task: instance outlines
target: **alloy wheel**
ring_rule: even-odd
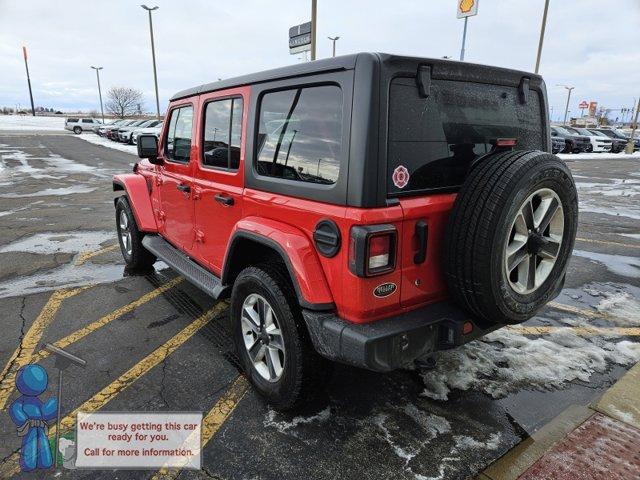
[[[242,306],[241,325],[245,348],[250,359],[255,369],[263,379],[272,382],[278,381],[284,372],[285,360],[285,352],[284,341],[278,320],[274,310],[265,298],[257,294],[250,294],[244,301]]]
[[[128,255],[132,255],[132,236],[128,217],[125,211],[121,209],[119,219],[120,236],[122,244],[127,254]]]
[[[514,291],[520,294],[530,294],[539,288],[548,277],[556,263],[559,254],[564,232],[564,213],[561,201],[556,193],[552,189],[544,188],[538,190],[528,197],[520,207],[507,236],[504,257],[504,266],[509,284]]]

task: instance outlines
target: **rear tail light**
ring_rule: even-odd
[[[397,229],[392,225],[377,225],[373,226],[356,226],[351,229],[349,256],[349,267],[351,272],[360,277],[369,277],[383,274],[394,270],[395,268],[397,237]]]
[[[495,140],[494,145],[497,147],[505,148],[506,147],[515,147],[517,143],[517,139],[513,138],[499,138]]]

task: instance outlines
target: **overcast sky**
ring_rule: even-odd
[[[103,91],[112,86],[130,86],[144,91],[146,110],[154,110],[152,65],[147,14],[136,1],[122,0],[0,0],[0,106],[29,105],[21,46],[28,46],[30,72],[36,105],[64,109],[98,109],[96,77],[89,65],[100,65]],[[161,8],[153,16],[162,111],[171,95],[178,90],[198,84],[302,61],[288,53],[288,27],[310,20],[310,0],[210,0],[148,0]],[[575,114],[580,100],[595,101],[611,109],[632,106],[634,97],[640,96],[640,0],[551,0],[540,73],[545,77],[554,119],[564,111],[565,90],[555,84],[575,85],[569,109]],[[368,50],[428,57],[459,56],[463,21],[456,19],[456,0],[318,0],[318,58],[331,55],[331,45],[326,36],[341,35],[337,45],[338,55]],[[466,61],[533,71],[544,0],[481,0],[478,15],[469,19]]]

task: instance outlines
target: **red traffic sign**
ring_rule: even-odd
[[[579,108],[581,109],[585,109],[589,107],[589,106],[588,102],[584,101],[583,101],[579,104]]]

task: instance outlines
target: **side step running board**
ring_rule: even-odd
[[[226,297],[230,289],[222,284],[219,278],[192,260],[186,255],[174,247],[168,242],[158,235],[154,235],[146,234],[142,241],[144,247],[179,273],[196,286],[216,299]]]

